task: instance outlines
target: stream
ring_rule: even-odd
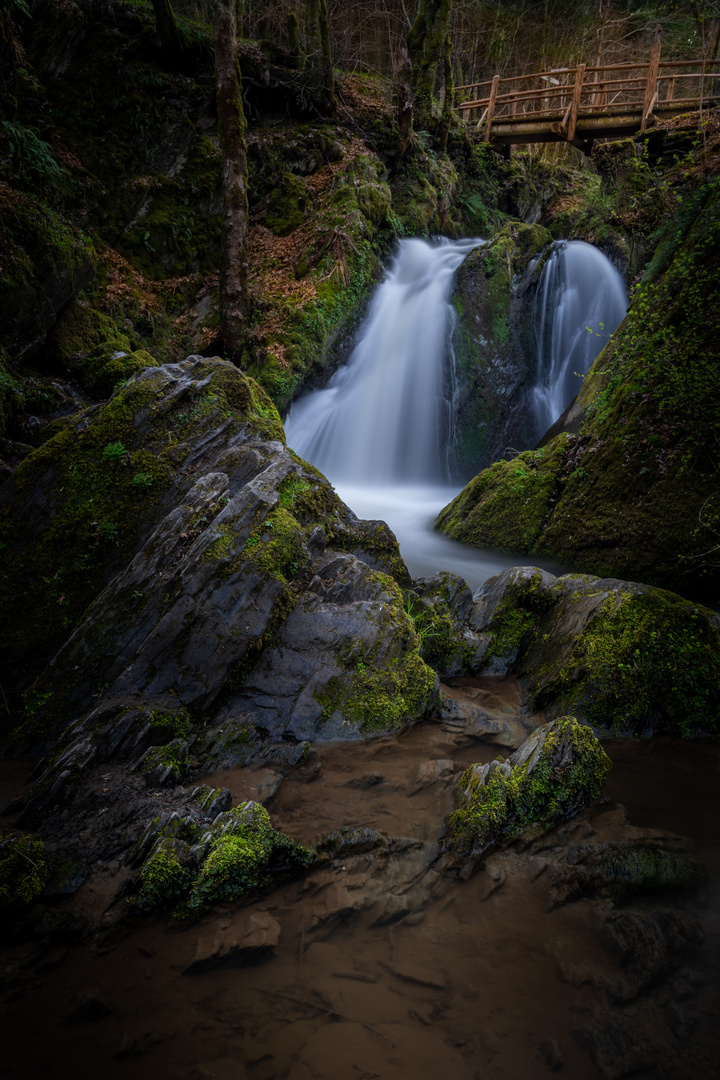
[[[430,720],[400,734],[362,744],[328,744],[313,752],[304,766],[281,777],[240,769],[205,779],[229,786],[235,799],[264,798],[276,825],[305,842],[341,824],[379,828],[391,838],[384,852],[360,853],[283,886],[247,906],[216,911],[195,923],[145,917],[138,925],[111,926],[92,944],[71,947],[38,943],[4,951],[2,1001],[5,1031],[0,1075],[65,1078],[196,1078],[228,1080],[335,1080],[339,1078],[505,1080],[543,1076],[560,1067],[573,1080],[625,1075],[617,1064],[632,1059],[667,1063],[641,1075],[696,1079],[717,1076],[718,965],[720,958],[720,811],[716,797],[720,749],[667,740],[607,743],[614,764],[606,802],[537,841],[490,856],[483,871],[466,881],[432,875],[435,845],[460,770],[472,762],[489,760],[503,748],[476,741],[448,723]],[[590,898],[554,906],[552,867],[579,842],[666,837],[677,830],[686,836],[681,846],[705,863],[712,875],[708,887],[659,905],[701,921],[706,935],[703,950],[672,958],[661,955],[639,997],[622,1000],[633,964],[619,954],[607,930],[614,917],[609,901]],[[448,691],[456,697],[471,696],[500,718],[518,711],[518,687],[513,679],[458,680]],[[205,968],[197,963],[242,935],[249,924],[280,927],[276,946],[235,967],[231,959]],[[103,912],[118,881],[102,869],[66,906]],[[630,908],[634,920],[659,910],[653,897]],[[45,1028],[42,1044],[36,1038],[39,1016]],[[641,1045],[628,1049],[628,1029]]]

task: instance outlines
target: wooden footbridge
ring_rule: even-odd
[[[512,144],[567,141],[589,155],[595,138],[629,135],[652,126],[659,120],[710,107],[720,101],[720,61],[661,61],[661,43],[655,41],[648,62],[602,66],[579,66],[504,78],[497,75],[491,80],[456,88],[463,100],[456,107],[461,117],[483,128],[485,140],[510,152]]]

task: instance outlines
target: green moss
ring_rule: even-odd
[[[109,396],[116,387],[137,372],[147,367],[157,367],[157,361],[145,350],[129,352],[118,346],[118,341],[111,341],[95,349],[80,365],[77,372],[80,382],[89,389],[103,397]]]
[[[304,222],[307,200],[307,191],[303,179],[291,173],[285,173],[282,178],[282,182],[271,192],[265,222],[266,227],[279,236],[284,236],[288,235]]]
[[[307,558],[305,547],[305,533],[293,515],[281,505],[270,512],[256,531],[249,535],[241,557],[254,563],[264,574],[274,576],[284,582],[295,577]]]
[[[609,596],[597,615],[575,641],[561,668],[545,677],[540,664],[529,675],[529,690],[539,708],[561,700],[565,709],[580,709],[590,721],[617,730],[642,731],[647,725],[668,735],[689,735],[697,728],[720,731],[720,635],[710,620],[711,613],[667,592],[652,589]]]
[[[702,866],[681,854],[642,842],[637,843],[590,845],[577,847],[573,865],[560,870],[556,875],[556,886],[560,886],[566,899],[571,899],[586,893],[600,892],[617,900],[640,893],[688,889],[704,884],[707,880],[707,873]]]
[[[491,547],[510,552],[532,550],[541,532],[548,514],[550,498],[555,492],[568,446],[568,436],[562,434],[541,450],[523,452],[510,461],[500,461],[477,475],[438,516],[436,528],[454,539],[484,547]]]
[[[223,815],[223,834],[214,839],[191,890],[188,901],[189,910],[196,911],[209,904],[226,903],[240,899],[248,892],[267,885],[275,876],[303,871],[309,864],[311,856],[309,851],[284,834],[273,829],[267,811],[257,804],[243,803],[227,815]]]
[[[600,798],[605,778],[612,764],[590,729],[579,724],[574,717],[563,717],[548,725],[529,740],[514,757],[521,755],[521,763],[495,761],[484,767],[473,766],[464,773],[458,785],[460,806],[448,819],[450,844],[457,854],[479,856],[528,832],[546,832],[584,806]]]
[[[6,657],[42,656],[65,640],[87,607],[111,577],[134,556],[139,544],[165,512],[183,459],[178,450],[179,439],[191,441],[223,421],[281,440],[285,439],[278,414],[260,387],[230,364],[206,360],[198,383],[170,413],[162,407],[162,390],[166,377],[160,369],[149,378],[128,381],[106,404],[82,413],[26,458],[14,474],[15,502],[0,509],[0,539],[4,557],[0,570],[0,598],[5,616],[0,634]],[[50,714],[31,716],[21,731],[23,738],[41,734]],[[43,521],[28,527],[26,514],[33,514],[33,492],[43,491]]]
[[[483,663],[486,667],[494,660],[517,654],[528,647],[538,626],[539,620],[552,607],[553,600],[547,589],[542,587],[542,575],[538,570],[529,577],[518,578],[506,591],[493,616],[489,629],[492,636],[492,640],[483,657]]]
[[[186,896],[192,884],[193,874],[191,866],[183,864],[178,855],[178,842],[168,839],[162,841],[144,865],[140,873],[137,892],[131,901],[133,907],[141,911],[166,910],[175,906]]]
[[[412,619],[415,631],[420,639],[422,660],[441,675],[452,666],[459,666],[462,671],[467,667],[472,651],[463,638],[452,617],[447,603],[441,599],[432,602],[418,598],[410,591],[406,601],[406,610]]]
[[[29,834],[8,832],[0,829],[0,919],[2,923],[2,934],[11,937],[21,932],[32,920],[33,910],[51,883],[57,872],[57,862],[47,851],[41,838]]]
[[[71,275],[94,260],[94,249],[91,240],[62,216],[58,211],[36,198],[3,185],[0,191],[0,294],[6,291],[10,294],[6,301],[0,298],[0,316],[7,318],[14,313],[16,302],[10,291],[21,289],[37,290],[53,272],[61,268]]]
[[[7,425],[14,413],[23,407],[25,398],[21,384],[10,372],[0,357],[0,437],[4,436]]]
[[[344,721],[359,725],[361,731],[365,733],[396,729],[425,713],[432,698],[437,678],[434,672],[422,659],[420,638],[415,632],[412,620],[404,608],[402,594],[397,584],[386,575],[374,574],[392,598],[390,602],[382,604],[378,616],[378,634],[375,645],[366,654],[359,650],[346,658],[346,673],[330,680],[316,698],[322,706],[325,720],[338,713]],[[377,663],[375,652],[384,632],[392,629],[396,637],[395,648],[387,650],[387,658],[382,665]]]

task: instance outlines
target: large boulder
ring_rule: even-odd
[[[469,628],[484,638],[485,650],[475,665],[475,672],[518,675],[529,704],[551,715],[571,711],[591,723],[622,733],[687,735],[697,731],[716,731],[720,720],[720,637],[717,614],[667,591],[635,583],[576,574],[558,577],[532,567],[515,567],[488,580],[475,597]]]
[[[144,370],[127,382],[105,406],[88,409],[28,458],[3,490],[9,546],[5,569],[6,637],[15,654],[11,673],[19,680],[28,667],[26,654],[48,629],[65,638],[27,696],[28,716],[16,735],[17,743],[44,741],[52,750],[25,799],[24,820],[51,831],[69,806],[85,814],[90,788],[108,770],[120,770],[134,790],[117,835],[128,835],[127,820],[148,812],[142,784],[161,789],[189,776],[253,761],[299,764],[311,740],[359,737],[392,729],[422,717],[436,698],[437,677],[420,656],[421,643],[394,575],[409,580],[394,537],[383,523],[359,522],[320,473],[286,449],[278,415],[259,387],[228,362],[192,357],[183,363]],[[30,616],[21,624],[23,603],[36,600],[67,614],[39,630]],[[62,576],[77,563],[94,572],[82,577],[75,597]]]
[[[506,454],[510,448],[521,450],[533,445],[538,435],[530,404],[531,389],[535,380],[537,351],[534,312],[534,298],[544,259],[552,243],[552,236],[541,226],[515,222],[504,227],[489,244],[472,252],[457,272],[453,300],[457,317],[453,333],[453,345],[457,383],[454,438],[459,476],[466,478]]]

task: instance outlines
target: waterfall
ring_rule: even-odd
[[[537,296],[536,322],[538,342],[537,377],[533,392],[533,405],[539,437],[557,420],[580,390],[582,378],[624,317],[627,306],[627,294],[621,277],[606,257],[590,244],[580,241],[560,241],[555,246],[543,269]]]
[[[454,419],[453,365],[448,363],[453,313],[449,298],[453,274],[469,252],[484,241],[473,239],[454,241],[443,239],[431,244],[419,239],[401,240],[396,258],[374,296],[356,346],[348,362],[333,375],[326,388],[311,393],[293,405],[285,423],[288,444],[335,482],[355,484],[449,482],[448,447]]]

